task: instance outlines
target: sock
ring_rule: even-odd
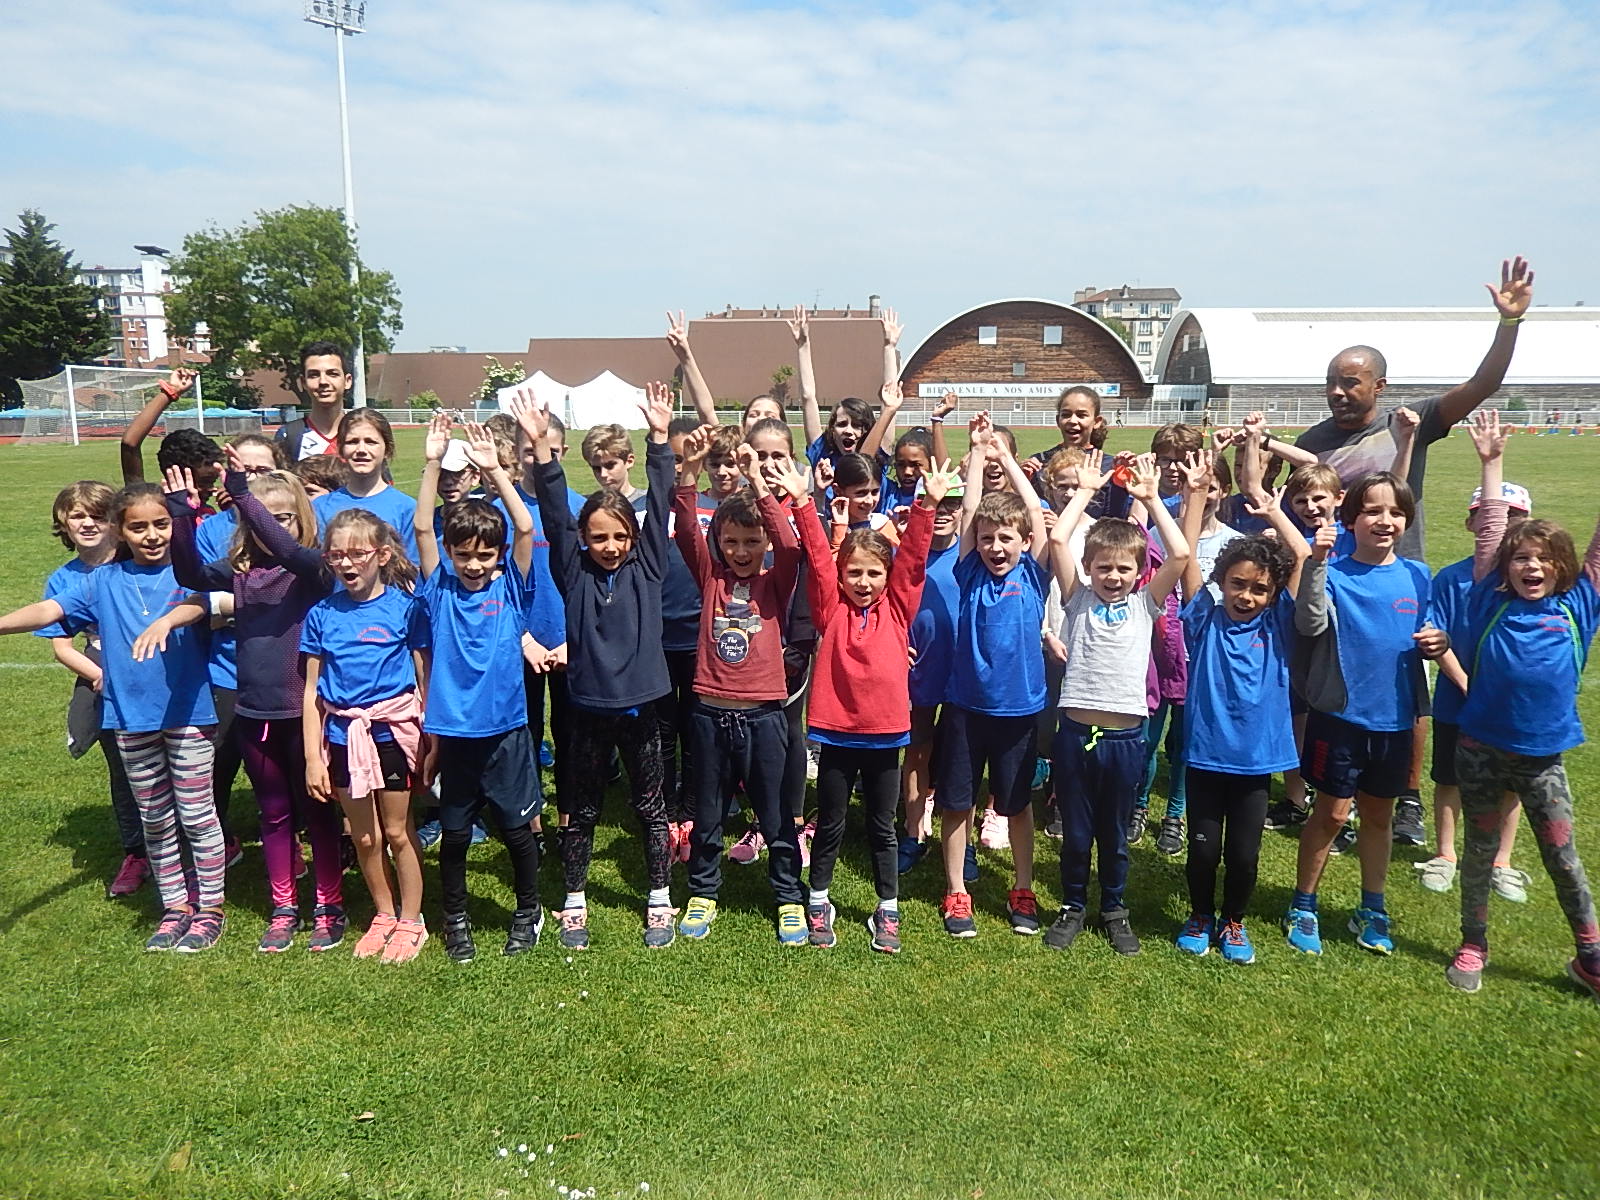
[[[670,892],[668,887],[656,889],[649,889],[647,896],[647,907],[670,907]]]
[[[898,898],[879,899],[879,908],[888,913],[898,913]]]
[[[1385,912],[1384,891],[1373,892],[1362,889],[1360,905],[1363,909],[1367,909],[1379,912]]]
[[[1297,890],[1293,894],[1291,905],[1292,910],[1314,913],[1318,912],[1318,901],[1316,892],[1302,892]]]
[[[586,908],[586,897],[583,891],[567,892],[564,905],[564,909],[569,910]]]
[[[828,889],[817,890],[813,889],[809,891],[809,905],[816,907],[826,906],[829,902],[829,896]]]

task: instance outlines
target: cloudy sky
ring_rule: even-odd
[[[953,313],[1000,296],[1070,297],[1079,285],[1173,285],[1194,305],[1477,304],[1503,255],[1522,252],[1535,262],[1541,302],[1600,301],[1600,7],[1589,0],[1498,2],[980,2],[717,0],[368,0],[368,33],[347,42],[357,207],[364,257],[396,274],[404,302],[403,350],[441,343],[511,350],[531,336],[638,336],[658,332],[663,308],[862,303],[874,291],[903,312],[912,344]],[[0,220],[37,206],[86,264],[127,264],[137,241],[178,247],[187,232],[286,204],[341,202],[332,33],[301,22],[302,0],[9,0],[3,20],[8,75],[0,96]]]

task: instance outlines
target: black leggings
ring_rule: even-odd
[[[694,813],[689,726],[689,714],[694,700],[693,685],[696,663],[696,650],[664,652],[673,689],[653,703],[661,733],[663,772],[663,789],[670,821],[677,822],[692,820]]]
[[[654,703],[639,706],[637,716],[602,714],[572,706],[567,719],[572,795],[568,808],[569,822],[559,833],[567,892],[585,890],[593,850],[594,830],[600,814],[613,746],[619,752],[630,783],[630,800],[643,825],[645,857],[650,890],[667,888],[670,874],[666,804],[662,789],[663,761],[660,724]]]
[[[782,776],[781,793],[783,804],[791,819],[798,823],[805,819],[808,758],[805,715],[807,706],[807,689],[784,704],[783,710],[788,726],[788,739]]]
[[[876,890],[880,900],[896,899],[898,879],[898,844],[895,828],[900,779],[898,748],[848,748],[822,744],[816,792],[818,809],[817,827],[812,849],[809,883],[812,890],[821,891],[829,888],[844,836],[849,799],[856,776],[861,775],[864,790],[868,842],[872,858]]]
[[[521,910],[539,908],[538,875],[540,857],[537,837],[526,822],[507,827],[496,821],[497,832],[507,848],[512,866],[517,908]],[[469,825],[460,829],[443,831],[440,844],[439,871],[444,911],[447,916],[465,913],[467,901],[466,862],[473,828]]]
[[[524,661],[524,684],[530,734],[537,753],[544,738],[548,691],[548,715],[554,762],[555,803],[559,812],[568,812],[566,798],[571,789],[568,743],[570,736],[569,706],[565,671],[534,673]],[[532,784],[536,789],[539,781],[533,780]]]
[[[1262,831],[1268,804],[1269,775],[1229,775],[1191,766],[1187,770],[1188,851],[1186,872],[1192,913],[1207,914],[1215,912],[1215,892],[1219,861],[1226,865],[1221,914],[1223,921],[1242,921],[1255,887]]]

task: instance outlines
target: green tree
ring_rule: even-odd
[[[360,329],[367,354],[387,352],[401,326],[399,294],[391,274],[360,264],[360,283],[353,288],[348,278],[351,255],[357,253],[339,211],[317,206],[294,206],[256,214],[255,220],[230,231],[213,227],[187,236],[171,267],[182,288],[165,306],[175,333],[191,337],[200,322],[208,326],[213,362],[230,375],[265,368],[280,372],[286,388],[301,396],[298,351],[306,342],[323,339],[353,347]]]
[[[499,389],[520,383],[526,376],[521,363],[502,364],[496,356],[485,356],[484,379],[474,396],[475,407],[491,409],[497,407]]]
[[[211,407],[214,400],[221,407],[240,409],[253,409],[259,406],[262,398],[259,389],[251,384],[249,376],[231,371],[215,362],[197,366],[201,391],[207,407]]]
[[[21,402],[18,380],[45,378],[56,374],[68,363],[86,362],[107,353],[115,331],[111,317],[99,308],[102,290],[76,281],[81,268],[58,241],[50,236],[55,227],[36,210],[26,210],[19,215],[19,229],[5,231],[10,260],[0,264],[0,406],[13,407]]]
[[[1119,337],[1127,345],[1132,346],[1132,331],[1126,323],[1115,317],[1102,315],[1099,319]]]

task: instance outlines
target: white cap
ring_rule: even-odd
[[[451,472],[458,472],[475,467],[467,453],[466,442],[453,438],[448,441],[446,449],[441,460],[441,470]]]
[[[1526,514],[1531,514],[1531,496],[1526,488],[1514,483],[1503,481],[1500,490],[1500,499],[1510,508],[1518,510]],[[1481,487],[1474,489],[1469,505],[1469,512],[1476,511],[1482,503]]]

